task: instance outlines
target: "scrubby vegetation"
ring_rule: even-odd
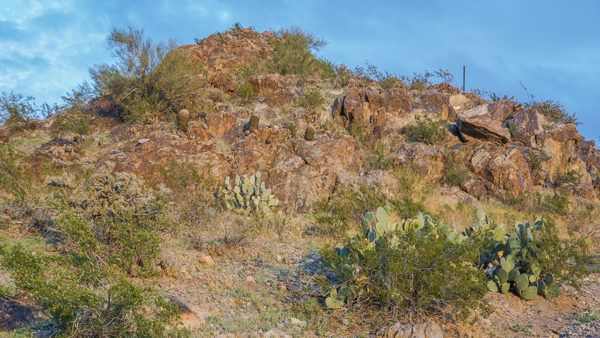
[[[228,31],[211,36],[208,56],[202,54],[206,45],[177,47],[171,43],[153,43],[137,28],[115,29],[108,38],[116,63],[94,67],[91,81],[64,96],[61,106],[37,106],[31,98],[4,92],[0,103],[0,207],[0,317],[15,304],[35,310],[15,334],[67,336],[185,336],[184,323],[197,336],[279,334],[278,330],[297,336],[343,336],[378,335],[394,322],[440,321],[460,334],[473,328],[466,319],[477,320],[495,310],[503,296],[488,292],[515,293],[510,302],[558,295],[558,302],[575,305],[573,287],[595,292],[585,278],[598,269],[597,230],[591,225],[598,216],[596,175],[592,158],[595,150],[576,148],[590,158],[579,161],[570,147],[530,147],[517,141],[500,144],[475,138],[466,141],[447,131],[447,114],[422,108],[424,94],[449,109],[449,100],[468,101],[459,109],[490,103],[473,93],[459,93],[449,72],[441,70],[405,77],[367,66],[353,69],[316,57],[325,42],[297,28],[261,33],[236,25]],[[575,121],[558,103],[530,103],[552,122],[546,129]],[[346,101],[342,109],[355,110],[342,124],[326,109],[337,98]],[[491,320],[490,331],[502,326],[513,332],[524,332],[520,324],[506,326]],[[562,154],[560,167],[553,167],[546,152]],[[227,53],[221,63],[211,64],[222,47]],[[239,63],[233,57],[248,58],[253,62]],[[498,176],[512,182],[498,185]],[[507,318],[527,315],[516,311]],[[49,120],[38,120],[51,112]]]
[[[162,120],[172,118],[176,112],[193,104],[203,83],[201,79],[202,68],[182,51],[177,49],[173,42],[155,44],[149,39],[145,37],[143,31],[130,27],[126,29],[114,29],[109,37],[109,46],[117,62],[112,65],[100,65],[92,70],[92,77],[96,91],[101,97],[108,97],[123,120],[131,122],[140,121]]]
[[[335,280],[331,282],[325,279],[324,284],[332,283],[325,301],[329,308],[338,308],[343,306],[362,307],[373,307],[394,313],[410,313],[433,314],[452,313],[463,317],[469,314],[469,310],[486,309],[484,297],[486,291],[483,281],[483,275],[470,263],[476,258],[477,252],[465,237],[436,222],[428,216],[420,214],[418,218],[402,220],[396,219],[390,208],[386,207],[365,214],[361,222],[362,234],[347,240],[344,246],[333,250],[327,249],[323,252],[325,262],[335,274]]]
[[[430,144],[435,144],[440,143],[446,140],[446,134],[445,127],[438,122],[428,121],[421,121],[414,125],[406,126],[403,130],[404,133],[408,142],[420,142]]]

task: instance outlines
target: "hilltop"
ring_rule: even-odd
[[[75,89],[47,119],[32,118],[36,108],[16,96],[2,101],[7,120],[0,130],[0,318],[6,318],[0,330],[27,330],[40,335],[63,331],[85,336],[105,329],[104,334],[162,335],[178,325],[192,335],[313,335],[406,334],[411,330],[428,330],[426,335],[543,335],[597,333],[600,290],[597,256],[600,252],[600,230],[595,222],[600,211],[600,150],[578,133],[576,121],[558,102],[517,102],[510,98],[463,91],[452,84],[452,75],[442,70],[403,78],[372,67],[353,69],[316,57],[325,42],[298,29],[262,32],[236,25],[224,33],[216,33],[187,46],[154,45],[137,30],[114,30],[109,39],[118,61],[113,65],[99,65],[92,70],[92,84]],[[448,281],[423,280],[420,297],[403,293],[402,272],[385,272],[388,257],[402,258],[415,252],[392,245],[395,236],[428,247],[414,257],[432,253],[433,260],[418,263],[410,275],[418,280],[426,267],[447,268]],[[486,283],[497,281],[501,261],[512,253],[521,275],[529,275],[540,296],[528,302],[511,281],[509,294],[486,292]],[[551,297],[540,284],[554,274],[563,292]],[[367,252],[383,255],[377,268],[362,262]],[[152,317],[110,326],[109,317]],[[181,310],[181,315],[164,316],[141,308]],[[475,324],[457,314],[466,307],[474,309]],[[109,312],[111,294],[125,303]],[[519,250],[509,246],[510,238],[520,238]],[[528,220],[527,231],[512,227]],[[361,228],[378,236],[362,238]],[[554,230],[535,232],[540,223]],[[373,291],[382,285],[390,291]]]

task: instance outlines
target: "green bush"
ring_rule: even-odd
[[[99,173],[88,178],[83,186],[75,191],[64,191],[61,201],[65,204],[61,215],[56,221],[58,230],[63,233],[67,244],[76,250],[81,260],[92,266],[101,261],[116,265],[131,275],[148,274],[154,271],[159,250],[159,231],[171,227],[164,214],[164,201],[131,175],[121,173],[114,175]]]
[[[526,106],[536,109],[540,113],[553,122],[577,124],[577,119],[575,115],[568,113],[560,102],[549,100],[543,101],[535,101],[531,103],[527,103]]]
[[[176,305],[167,301],[150,289],[139,287],[117,275],[110,275],[105,265],[99,268],[103,272],[91,280],[87,269],[81,270],[77,259],[70,255],[52,254],[29,247],[21,243],[3,243],[0,248],[2,266],[10,271],[18,289],[28,292],[52,322],[54,330],[53,335],[106,337],[117,336],[162,336],[167,334],[167,327],[177,319],[178,309]]]
[[[151,40],[144,38],[143,31],[130,27],[126,29],[114,29],[109,36],[109,46],[113,55],[118,59],[115,65],[101,65],[92,70],[91,74],[98,94],[108,98],[121,109],[123,120],[130,122],[169,118],[194,101],[203,85],[201,75],[202,67],[181,49],[176,49],[173,43],[161,43],[154,45]]]
[[[297,75],[302,77],[306,77],[322,69],[324,64],[312,54],[320,49],[326,44],[324,40],[318,39],[311,34],[303,31],[299,28],[293,27],[289,29],[283,29],[275,33],[276,37],[273,41],[274,53],[271,61],[270,68],[273,71],[283,75]]]
[[[473,310],[488,308],[484,297],[486,292],[484,275],[471,263],[477,256],[477,252],[465,237],[421,214],[417,219],[397,220],[387,207],[377,209],[375,214],[368,212],[361,221],[362,234],[347,240],[343,247],[324,250],[322,254],[325,263],[336,278],[321,280],[322,286],[329,291],[325,300],[326,305],[331,308],[347,306],[356,308],[371,307],[396,314],[409,313],[427,315],[453,314],[464,319]]]
[[[23,95],[12,92],[2,92],[0,95],[0,124],[4,123],[9,124],[16,124],[35,117],[37,109],[33,97],[24,97]]]
[[[68,110],[57,114],[54,121],[52,125],[52,129],[55,134],[73,133],[80,135],[86,135],[91,133],[93,120],[91,115],[78,110],[74,110],[72,111]]]
[[[361,217],[365,212],[385,203],[385,196],[377,186],[371,186],[364,184],[359,184],[356,189],[346,188],[340,188],[329,198],[321,200],[313,206],[313,216],[317,225],[317,232],[326,235],[335,236],[345,236],[347,231],[351,225],[359,221]]]
[[[24,201],[26,197],[27,192],[31,186],[31,180],[27,173],[30,173],[32,169],[23,167],[23,160],[19,154],[8,144],[0,144],[0,193],[3,192],[18,201]]]
[[[479,262],[489,279],[487,286],[490,291],[507,293],[511,290],[526,300],[531,300],[537,295],[558,295],[561,285],[566,284],[577,287],[584,276],[590,273],[589,268],[593,264],[593,259],[589,252],[588,246],[584,239],[577,239],[573,237],[566,239],[560,238],[555,225],[551,220],[541,219],[532,224],[528,222],[520,223],[515,226],[514,234],[508,233],[504,225],[492,224],[485,215],[479,218],[480,222],[469,229],[467,233],[482,249]]]
[[[311,90],[302,95],[298,100],[298,105],[304,109],[309,112],[313,112],[325,102],[324,98],[318,90]]]
[[[248,82],[243,82],[237,87],[236,91],[236,95],[245,103],[247,103],[251,101],[257,96],[256,91],[253,85]]]
[[[445,127],[441,123],[430,121],[423,121],[416,124],[404,127],[403,131],[405,135],[408,142],[418,142],[430,144],[437,144],[446,141],[446,134]]]
[[[396,215],[401,218],[406,219],[410,218],[419,213],[428,213],[427,207],[423,203],[419,201],[415,201],[412,196],[408,195],[404,195],[400,200],[391,200],[390,205]]]

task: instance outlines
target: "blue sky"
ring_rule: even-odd
[[[320,0],[268,1],[249,0],[235,1],[147,1],[125,0],[85,1],[66,0],[60,1],[0,0],[0,91],[13,91],[35,96],[39,101],[56,102],[66,92],[88,78],[88,69],[95,64],[111,61],[106,46],[106,36],[112,27],[136,26],[144,29],[155,40],[174,38],[178,43],[193,43],[193,39],[226,29],[236,22],[262,30],[299,26],[327,40],[328,44],[319,54],[337,63],[364,66],[367,62],[393,73],[404,75],[443,68],[453,72],[458,83],[463,63],[467,66],[467,87],[516,96],[519,100],[528,98],[518,82],[523,83],[537,99],[552,99],[561,101],[569,111],[576,113],[582,123],[580,129],[587,138],[597,140],[600,135],[600,22],[600,1],[591,0],[565,1],[527,1],[519,0],[485,1],[420,0],[404,1],[331,1]]]

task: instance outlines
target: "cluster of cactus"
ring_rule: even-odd
[[[414,232],[418,236],[424,236],[431,233],[432,231],[443,236],[451,243],[458,244],[467,239],[468,237],[455,231],[447,226],[435,220],[431,216],[419,212],[416,218],[410,219],[399,219],[391,210],[390,206],[378,207],[374,213],[370,211],[365,213],[361,220],[361,226],[364,236],[368,243],[367,247],[378,249],[379,242],[384,238],[393,246],[398,246],[402,244],[397,236],[389,236],[395,233],[402,233],[410,231]],[[338,275],[352,275],[356,277],[360,275],[360,267],[354,263],[357,257],[350,257],[353,255],[358,255],[359,261],[364,254],[363,250],[353,253],[350,242],[343,246],[334,248],[334,253],[340,259],[337,264],[330,263],[333,268],[337,270]],[[337,288],[331,288],[325,299],[325,303],[327,307],[332,309],[339,308],[350,302],[352,292],[348,287],[344,286]],[[382,255],[381,259],[386,259]]]
[[[488,230],[494,233],[493,251],[482,254],[480,263],[488,278],[487,286],[488,290],[505,294],[512,291],[525,300],[533,300],[537,294],[544,296],[557,294],[559,289],[558,285],[554,283],[554,276],[550,273],[544,273],[536,261],[536,254],[530,243],[534,240],[536,231],[540,230],[543,225],[542,220],[537,220],[533,225],[528,222],[520,223],[515,226],[516,236],[506,234],[505,227],[501,226],[492,227],[489,223],[481,225],[484,229],[489,226]]]
[[[272,194],[270,189],[267,189],[261,179],[261,173],[256,171],[256,174],[249,177],[245,175],[241,177],[237,174],[232,181],[228,176],[225,180],[225,184],[219,195],[220,195],[227,209],[236,211],[246,215],[253,214],[257,214],[261,215],[270,213],[279,203],[278,199]]]
[[[366,238],[371,242],[377,242],[380,237],[393,232],[414,231],[420,235],[425,234],[429,228],[434,228],[440,233],[446,236],[449,241],[455,243],[460,243],[468,237],[457,232],[445,225],[435,220],[431,216],[419,212],[416,218],[399,220],[391,211],[388,205],[377,209],[375,213],[370,211],[364,214],[361,220],[361,227]],[[395,240],[393,238],[389,240]]]

